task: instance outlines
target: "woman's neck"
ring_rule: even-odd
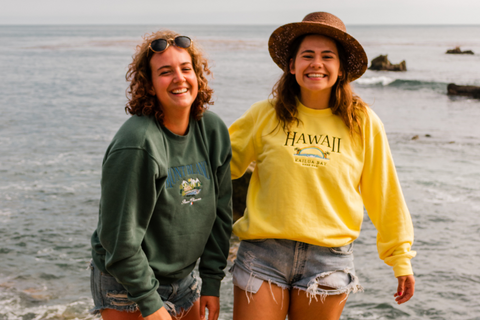
[[[164,126],[173,133],[180,135],[185,135],[188,129],[189,122],[190,116],[190,109],[186,110],[164,112],[164,116],[163,121]]]
[[[303,105],[309,108],[314,109],[324,109],[329,108],[329,104],[331,92],[331,88],[319,92],[315,92],[304,90],[303,91],[301,87],[301,91],[298,98]]]

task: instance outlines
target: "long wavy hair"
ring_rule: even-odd
[[[350,85],[350,77],[348,71],[345,67],[346,63],[345,53],[343,48],[339,43],[332,39],[336,44],[339,55],[340,65],[342,76],[338,78],[332,89],[328,106],[332,109],[332,113],[341,117],[348,128],[351,136],[355,133],[362,134],[361,125],[361,114],[368,118],[367,105],[359,96],[355,95]],[[296,80],[295,75],[290,73],[290,66],[287,64],[284,69],[284,73],[273,88],[271,94],[275,100],[274,105],[277,117],[280,125],[286,133],[293,124],[299,125],[301,121],[299,120],[297,107],[296,98],[300,93],[300,87]],[[288,61],[292,59],[295,64],[295,59],[301,44],[304,39],[308,34],[299,37],[293,42],[289,51],[290,55]]]
[[[161,104],[157,97],[152,94],[153,87],[152,80],[152,71],[150,65],[150,61],[154,53],[149,47],[150,43],[156,39],[173,39],[181,34],[168,30],[162,30],[157,32],[145,35],[143,43],[137,46],[136,53],[132,56],[133,60],[130,64],[126,75],[126,79],[130,84],[127,90],[127,95],[128,101],[125,108],[126,112],[132,115],[143,115],[147,116],[154,115],[157,120],[162,124],[164,115]],[[192,105],[190,112],[194,119],[199,120],[209,105],[213,105],[212,97],[213,91],[208,85],[206,76],[211,74],[207,61],[199,47],[192,41],[190,47],[186,49],[191,57],[193,66],[198,82],[198,94]]]

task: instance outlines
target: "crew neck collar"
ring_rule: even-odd
[[[297,109],[299,112],[311,115],[320,116],[329,116],[333,114],[331,108],[321,109],[317,109],[309,108],[302,104],[298,98],[299,97],[295,97],[297,105]]]
[[[173,139],[179,142],[187,141],[192,134],[193,127],[195,120],[191,117],[190,117],[188,126],[187,131],[185,134],[186,135],[179,135],[174,133],[168,129],[165,125],[161,124],[160,124],[162,129],[167,136],[168,138]]]

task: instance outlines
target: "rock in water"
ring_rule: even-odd
[[[450,95],[454,95],[467,96],[475,98],[480,99],[480,86],[463,86],[455,85],[454,83],[450,83],[447,87],[447,94]]]
[[[469,54],[473,55],[474,53],[473,51],[469,50],[461,51],[460,47],[455,47],[457,48],[447,50],[446,53],[447,54]]]
[[[372,60],[371,65],[369,68],[370,70],[381,71],[407,71],[406,67],[406,63],[405,60],[404,60],[398,64],[392,64],[388,59],[388,55],[381,55]]]

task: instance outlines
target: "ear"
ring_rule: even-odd
[[[342,66],[340,66],[339,69],[338,74],[338,78],[339,80],[343,78],[344,74],[344,71]]]
[[[293,58],[291,60],[290,58],[289,66],[290,72],[291,74],[295,74],[295,66]]]

